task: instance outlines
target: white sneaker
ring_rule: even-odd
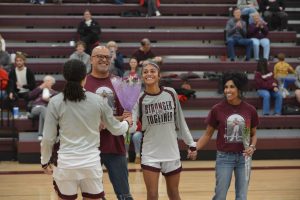
[[[156,13],[156,16],[161,16],[161,13],[158,11],[154,12]]]

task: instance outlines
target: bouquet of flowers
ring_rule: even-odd
[[[244,149],[245,149],[249,148],[250,144],[250,125],[248,121],[247,120],[245,126],[243,130],[242,137]],[[245,156],[245,170],[246,174],[245,181],[246,179],[247,183],[249,183],[251,170],[251,166],[252,158],[249,156]]]
[[[137,77],[139,76],[131,76],[123,78],[117,77],[113,77],[111,81],[118,98],[120,102],[125,111],[132,112],[133,108],[137,101],[140,93],[141,91],[141,80]],[[130,143],[130,137],[129,130],[126,134],[125,142],[128,144]]]

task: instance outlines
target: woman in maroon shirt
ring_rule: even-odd
[[[223,75],[223,83],[225,100],[222,101],[214,106],[210,112],[206,120],[207,126],[206,131],[197,142],[197,150],[201,149],[208,143],[216,129],[218,130],[216,144],[217,142],[216,175],[216,181],[215,194],[212,200],[226,199],[227,192],[230,185],[232,174],[234,171],[235,177],[236,199],[241,199],[246,200],[248,182],[246,178],[245,158],[253,155],[257,139],[256,136],[256,128],[258,124],[258,116],[255,108],[251,105],[242,100],[242,93],[247,85],[247,75],[240,73],[227,73]],[[244,148],[243,142],[245,135],[250,133],[250,145]]]

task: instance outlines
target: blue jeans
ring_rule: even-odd
[[[140,131],[136,131],[134,134],[133,132],[132,139],[133,142],[136,155],[140,155],[141,150],[141,146],[142,134]]]
[[[110,180],[113,186],[115,194],[116,194],[118,200],[133,200],[132,195],[131,197],[130,190],[128,180],[128,175],[127,160],[125,155],[110,154],[102,153],[101,154],[101,161],[103,165],[107,168]]]
[[[245,46],[246,48],[246,59],[249,60],[251,56],[251,52],[253,45],[253,43],[251,39],[239,38],[228,38],[227,41],[227,48],[229,56],[230,59],[233,60],[235,59],[235,55],[234,46],[239,45]]]
[[[5,99],[7,95],[5,90],[1,90],[0,88],[0,99]]]
[[[278,77],[278,79],[277,79],[280,84],[283,84],[283,86],[286,90],[290,84],[294,84],[295,80],[296,82],[296,77],[292,75],[292,76],[289,75],[285,77]]]
[[[245,164],[245,159],[242,153],[231,153],[217,151],[216,166],[216,181],[215,194],[213,198],[213,200],[226,200],[227,193],[231,182],[232,175],[233,171],[235,175],[235,188],[236,200],[246,200],[247,198],[247,194],[248,182],[246,181]]]
[[[267,60],[269,59],[270,49],[270,40],[267,38],[259,39],[255,38],[251,38],[251,39],[253,43],[254,56],[255,60],[259,60],[259,52],[260,44],[263,48],[263,58],[267,59]]]
[[[281,113],[283,98],[280,92],[278,91],[276,92],[262,89],[258,89],[260,90],[257,90],[258,95],[263,98],[263,115],[269,115],[270,113],[270,103],[271,97],[275,99],[275,103],[274,114],[281,114]]]
[[[242,9],[241,10],[241,15],[249,15],[258,11],[254,8],[244,8]]]

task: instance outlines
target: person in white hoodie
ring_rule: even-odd
[[[104,195],[102,179],[102,169],[100,159],[100,149],[99,151],[100,139],[99,128],[101,122],[105,124],[106,128],[113,133],[124,134],[128,131],[129,127],[132,123],[132,119],[130,115],[121,122],[113,116],[113,112],[104,98],[91,92],[85,91],[83,87],[86,80],[86,70],[83,62],[76,60],[69,60],[64,65],[63,75],[66,80],[66,84],[63,92],[50,99],[47,110],[41,146],[41,162],[43,169],[46,174],[53,174],[53,183],[59,199],[76,199],[78,187],[81,190],[83,199],[104,199]],[[57,139],[57,131],[59,125],[59,137],[60,145],[58,153],[57,167],[53,167],[50,162],[53,145]]]

